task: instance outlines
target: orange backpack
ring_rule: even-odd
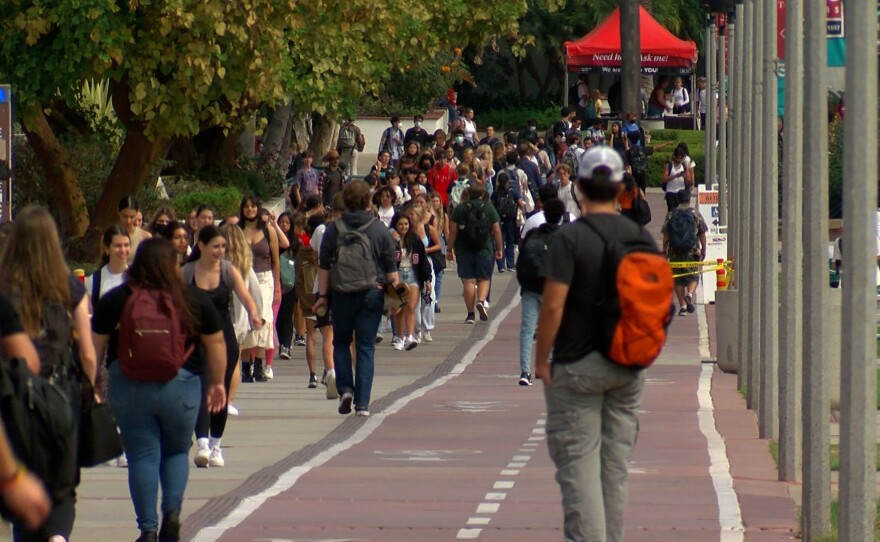
[[[579,220],[593,230],[604,243],[605,251],[603,258],[600,287],[606,296],[598,302],[599,323],[597,327],[597,340],[601,353],[608,359],[622,366],[638,370],[649,367],[658,356],[665,342],[667,329],[674,315],[673,296],[673,277],[668,261],[656,247],[639,235],[625,237],[604,233],[587,216]]]

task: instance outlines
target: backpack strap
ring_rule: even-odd
[[[103,270],[105,266],[101,266],[92,276],[92,291],[91,293],[93,306],[96,305],[100,297],[101,283],[101,279]]]

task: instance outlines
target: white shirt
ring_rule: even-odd
[[[565,204],[565,208],[567,212],[574,216],[578,216],[580,212],[576,197],[580,199],[580,194],[574,182],[570,182],[568,186],[564,187],[560,186],[558,193],[558,198]],[[573,189],[575,193],[573,195]]]
[[[101,270],[99,298],[103,297],[108,292],[114,288],[123,284],[124,280],[124,272],[116,274],[110,272],[107,266],[103,266]],[[93,289],[93,279],[94,275],[87,276],[84,282],[87,293],[91,296]],[[97,300],[92,300],[93,306],[97,303]]]
[[[684,174],[668,182],[666,186],[666,193],[676,193],[681,190],[685,189],[685,185]],[[673,162],[671,162],[671,167],[669,177],[681,173],[685,172],[685,163],[683,160],[681,165],[677,165]]]
[[[377,212],[378,218],[386,227],[390,228],[390,224],[395,212],[393,205],[387,209],[385,209],[380,206]],[[314,239],[314,237],[311,238]]]
[[[535,229],[546,223],[546,219],[543,211],[539,211],[527,219],[521,231],[521,238],[524,238],[527,233],[533,229]],[[572,222],[576,220],[577,216],[569,212],[569,221]]]
[[[321,224],[314,230],[310,239],[310,247],[314,250],[316,254],[320,254],[321,245],[326,228],[326,224]],[[314,280],[313,293],[318,293],[318,280]],[[391,209],[393,210],[393,206]]]
[[[673,101],[675,106],[682,106],[690,103],[689,96],[687,90],[683,87],[679,88],[673,88]]]

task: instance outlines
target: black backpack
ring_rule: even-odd
[[[697,221],[692,210],[688,209],[677,209],[672,212],[666,224],[666,231],[669,250],[680,254],[693,251],[696,247],[698,242],[697,233]]]
[[[504,192],[503,194],[499,194],[498,201],[497,210],[501,219],[511,219],[516,217],[518,208],[514,194],[512,190],[508,188]]]
[[[28,469],[42,480],[54,504],[71,494],[77,483],[77,447],[76,424],[69,396],[61,386],[52,380],[31,373],[22,359],[13,359],[2,363],[0,370],[0,413],[12,450]],[[0,506],[0,515],[9,520],[16,519],[5,506]]]
[[[544,284],[543,265],[551,236],[559,229],[559,225],[546,223],[528,232],[522,242],[516,264],[517,279],[521,287],[525,290],[537,293],[542,293]],[[564,223],[569,222],[569,216],[566,212],[563,219]]]
[[[485,211],[485,202],[481,201],[477,203],[469,201],[465,204],[467,208],[466,222],[458,224],[458,233],[464,246],[469,249],[478,250],[483,249],[489,236],[489,223]]]
[[[641,176],[647,174],[647,157],[641,146],[630,147],[628,154],[628,159],[634,176]]]

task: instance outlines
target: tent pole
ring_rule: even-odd
[[[568,67],[566,61],[564,81],[563,98],[563,105],[566,107],[570,106],[569,99],[569,88],[570,84]]]

